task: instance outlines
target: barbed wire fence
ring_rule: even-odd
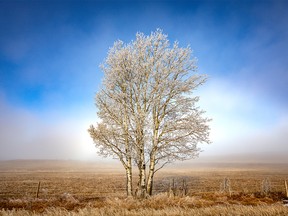
[[[43,198],[60,197],[69,194],[80,198],[107,197],[125,197],[126,194],[125,179],[115,179],[109,185],[107,182],[101,183],[101,181],[97,181],[93,184],[91,184],[91,180],[87,182],[84,180],[77,182],[77,180],[68,182],[58,182],[50,180],[36,181],[31,180],[23,181],[6,181],[0,179],[0,198],[15,198],[28,197]],[[204,179],[188,177],[167,177],[169,178],[156,179],[153,194],[166,193],[175,196],[185,196],[200,193],[204,193],[217,192],[231,194],[240,192],[247,193],[261,192],[264,196],[274,192],[282,193],[288,195],[283,180],[272,180],[268,178],[252,182],[241,183],[237,180],[232,180],[228,178],[225,178],[220,181],[213,181],[208,179]]]

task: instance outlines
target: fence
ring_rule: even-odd
[[[45,198],[58,197],[64,194],[70,194],[76,197],[88,199],[98,197],[120,197],[125,196],[126,192],[125,183],[125,176],[94,177],[82,178],[77,177],[73,178],[54,178],[31,179],[27,180],[23,179],[16,180],[10,179],[0,178],[0,198],[13,198],[30,197]],[[284,179],[271,178],[257,179],[242,179],[236,178],[232,179],[228,178],[210,178],[187,176],[182,176],[174,177],[170,177],[156,178],[154,184],[154,194],[171,191],[175,194],[180,193],[184,195],[191,195],[199,193],[219,192],[236,193],[234,192],[253,193],[257,192],[266,193],[274,192],[286,194],[287,197],[287,182],[285,190]],[[137,182],[135,178],[133,182]],[[136,188],[135,183],[134,186]]]

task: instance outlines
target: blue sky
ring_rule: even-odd
[[[61,159],[84,159],[99,158],[86,130],[90,124],[97,121],[94,94],[99,90],[102,76],[99,65],[106,56],[109,49],[118,38],[128,43],[135,38],[136,31],[148,34],[160,27],[171,42],[178,40],[181,46],[190,45],[198,59],[199,72],[209,75],[207,83],[196,92],[200,97],[200,107],[207,111],[206,115],[212,118],[211,133],[212,145],[203,146],[203,158],[216,155],[261,154],[280,155],[288,152],[287,136],[288,126],[288,14],[288,2],[283,0],[265,1],[211,1],[64,1],[6,1],[0,0],[0,159],[22,159],[26,158]]]

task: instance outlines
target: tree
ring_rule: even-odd
[[[206,81],[206,76],[197,74],[196,58],[191,58],[191,47],[180,48],[177,42],[170,46],[167,36],[160,29],[146,37],[143,33],[136,33],[136,41],[126,44],[118,40],[110,50],[102,68],[105,74],[102,89],[96,94],[96,105],[98,109],[98,116],[102,121],[95,127],[91,125],[89,132],[99,150],[100,155],[111,155],[120,160],[126,171],[127,181],[127,195],[132,197],[132,163],[134,162],[138,169],[139,176],[137,189],[139,197],[145,197],[147,193],[152,196],[153,184],[153,179],[156,172],[167,164],[179,160],[187,160],[197,156],[200,150],[198,143],[209,143],[209,119],[203,116],[204,111],[195,105],[200,97],[192,95],[194,91]]]

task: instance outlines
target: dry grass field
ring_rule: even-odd
[[[0,166],[0,215],[123,215],[288,215],[288,208],[282,204],[285,194],[284,180],[288,180],[288,164],[181,164],[181,166],[172,166],[159,172],[155,178],[155,188],[153,196],[143,200],[125,199],[125,177],[124,170],[117,164],[103,164],[95,162],[57,161],[1,161]]]

